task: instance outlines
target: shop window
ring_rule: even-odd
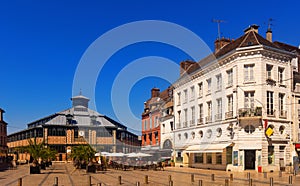
[[[212,164],[212,153],[206,153],[206,163],[208,164]]]
[[[227,147],[226,150],[226,160],[227,164],[232,164],[232,147]]]
[[[195,153],[194,160],[195,158],[194,162],[195,160],[195,163],[203,163],[203,153]]]
[[[275,163],[274,150],[274,146],[268,146],[268,164],[274,164]]]
[[[216,164],[222,164],[222,153],[216,153]]]

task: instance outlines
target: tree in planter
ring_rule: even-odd
[[[73,147],[71,155],[72,159],[76,161],[80,161],[81,163],[81,168],[85,168],[87,162],[90,162],[87,168],[89,168],[89,166],[96,166],[92,164],[92,159],[96,157],[95,156],[96,151],[89,145],[80,145],[78,146]],[[94,169],[96,168],[94,167],[93,167]]]
[[[29,152],[31,157],[33,158],[33,163],[30,167],[31,173],[40,173],[40,165],[44,170],[45,168],[45,162],[50,161],[55,158],[56,151],[46,147],[44,140],[39,143],[38,143],[36,138],[34,138],[34,140],[28,139],[29,146],[26,147],[27,152]]]

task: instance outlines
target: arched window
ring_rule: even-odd
[[[211,138],[212,134],[212,130],[210,129],[208,129],[207,132],[206,136],[208,139]]]
[[[284,134],[285,130],[285,126],[281,125],[279,128],[279,131],[281,135]]]
[[[222,129],[221,128],[217,128],[216,130],[217,134],[217,137],[220,137],[222,134]]]
[[[255,131],[255,127],[252,125],[247,125],[246,127],[245,125],[244,131],[249,134],[251,134]]]
[[[200,129],[199,134],[200,138],[204,137],[203,136],[203,131],[201,130]]]

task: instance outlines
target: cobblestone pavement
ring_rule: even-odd
[[[140,185],[155,186],[170,186],[170,178],[173,182],[173,186],[198,186],[201,179],[203,186],[225,186],[225,179],[228,179],[228,186],[236,186],[249,185],[249,172],[253,186],[270,186],[270,179],[273,178],[273,182],[275,186],[278,185],[282,186],[293,185],[293,186],[300,185],[300,175],[296,176],[293,176],[284,172],[280,178],[279,173],[269,173],[266,175],[253,171],[240,173],[210,170],[176,167],[167,167],[164,171],[160,170],[155,171],[151,170],[135,170],[131,169],[126,171],[120,170],[114,170],[110,169],[106,171],[100,171],[96,173],[91,173],[87,174],[84,170],[77,170],[70,174],[75,169],[71,163],[54,163],[52,167],[42,170],[42,174],[29,174],[29,165],[21,165],[17,167],[17,169],[0,170],[0,185],[15,186],[19,185],[19,179],[22,178],[22,186],[53,186],[57,176],[59,186],[87,186],[91,179],[91,185],[96,186],[98,185],[111,186],[119,185],[119,178],[121,175],[121,182],[123,186],[132,185],[130,186],[137,185],[138,181]],[[292,184],[289,184],[289,176],[292,176]],[[230,174],[233,174],[233,181],[230,181]],[[145,183],[145,177],[148,176],[148,184]],[[212,181],[212,174],[214,174],[214,181]],[[194,178],[194,182],[192,181],[192,177]]]

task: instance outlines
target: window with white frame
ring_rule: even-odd
[[[279,67],[278,70],[278,81],[280,85],[281,83],[281,85],[285,83],[283,83],[284,75],[284,68]]]
[[[233,95],[228,95],[227,97],[228,103],[228,107],[227,108],[228,112],[232,112],[233,110]]]
[[[187,127],[188,114],[187,109],[184,109],[184,122],[183,127]]]
[[[222,89],[222,78],[221,74],[219,74],[216,76],[217,84],[217,88],[216,86],[218,92],[219,91]]]
[[[227,87],[231,87],[233,84],[233,69],[230,69],[226,71],[227,73]]]
[[[193,85],[192,87],[190,87],[191,101],[194,100],[195,94],[195,90],[193,89],[195,89]]]
[[[244,107],[247,108],[254,108],[254,91],[248,91],[250,92],[245,92],[244,95],[245,95],[244,100]]]
[[[190,125],[194,125],[195,123],[195,108],[193,105],[191,108],[192,119],[191,117]]]
[[[212,102],[210,101],[208,102],[207,103],[207,111],[208,111],[206,119],[206,123],[208,123],[212,122]]]
[[[184,103],[187,103],[188,97],[188,93],[186,88],[184,91]]]
[[[279,93],[279,113],[280,117],[286,117],[286,113],[284,109],[284,100],[285,94],[281,93]]]
[[[198,124],[203,124],[203,104],[199,104],[199,115]]]
[[[217,111],[216,118],[214,119],[219,120],[223,119],[222,118],[222,98],[220,98],[216,100],[217,102]]]
[[[199,93],[198,96],[201,97],[203,96],[203,83],[202,82],[198,84],[198,89]]]
[[[266,75],[267,75],[266,79],[272,79],[272,73],[273,65],[271,65],[267,64],[266,67]]]
[[[211,92],[211,78],[210,78],[206,80],[207,82],[207,94],[210,94]]]
[[[271,91],[267,91],[267,115],[272,116],[274,115],[274,99],[273,94],[275,94]]]
[[[254,68],[254,64],[246,64],[248,65],[244,65],[244,81],[246,82],[250,81],[254,81],[254,76],[253,72]]]
[[[177,97],[178,101],[177,99],[177,105],[181,105],[181,93],[179,93],[181,92],[177,93]]]

